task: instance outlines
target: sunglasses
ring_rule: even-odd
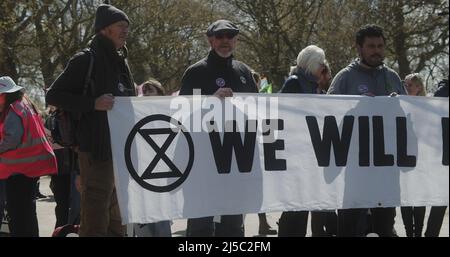
[[[215,34],[215,38],[218,39],[222,39],[226,37],[228,39],[233,39],[236,35],[237,34],[229,33],[217,33],[219,34]]]

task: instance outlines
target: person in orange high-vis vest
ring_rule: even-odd
[[[46,137],[42,121],[38,113],[32,103],[24,97],[24,93],[21,91],[22,87],[16,85],[14,81],[9,77],[0,77],[0,179],[6,179],[6,197],[8,214],[10,218],[10,228],[11,236],[16,236],[39,237],[39,232],[36,211],[36,204],[34,200],[35,195],[36,183],[40,176],[54,174],[57,172],[57,162],[51,146]]]

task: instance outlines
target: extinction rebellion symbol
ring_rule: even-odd
[[[139,185],[148,190],[156,192],[169,192],[175,189],[185,181],[189,174],[193,165],[194,157],[194,152],[193,141],[191,136],[180,122],[165,115],[151,115],[140,120],[133,128],[127,138],[124,151],[126,165],[131,176]],[[148,166],[144,167],[140,167],[132,161],[137,159],[132,157],[133,154],[137,154],[132,147],[137,146],[132,142],[136,142],[138,135],[143,138],[155,154]],[[176,144],[175,149],[177,153],[183,153],[184,156],[188,154],[187,163],[185,168],[176,167],[175,158],[171,159],[166,152],[172,144]],[[167,171],[161,171],[156,169],[158,164],[162,162],[171,170]],[[159,136],[168,136],[160,147],[154,139]],[[178,143],[184,137],[186,143],[182,145],[174,142],[178,135]],[[179,148],[184,145],[183,149]],[[153,153],[148,155],[153,156]]]

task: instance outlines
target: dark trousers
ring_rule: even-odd
[[[448,206],[432,206],[430,212],[427,224],[427,228],[425,234],[426,237],[437,237],[439,236],[444,217],[447,207]]]
[[[0,229],[1,229],[6,207],[6,201],[5,184],[5,180],[0,180]]]
[[[423,228],[424,224],[424,220],[426,209],[423,205],[423,207],[401,207],[401,213],[407,237],[421,237],[422,235]]]
[[[36,210],[35,194],[38,178],[30,178],[23,175],[15,175],[8,178],[6,184],[7,208],[8,211],[10,232],[12,237],[39,237],[39,231]]]
[[[78,156],[79,157],[81,186],[81,197],[80,228],[79,233],[80,237],[101,237],[112,236],[121,237],[125,235],[125,226],[122,225],[118,201],[115,188],[114,180],[113,165],[112,160],[106,161],[96,161],[92,159],[89,153],[80,152]]]
[[[221,215],[221,223],[214,223],[213,217],[206,217],[200,218],[188,219],[187,224],[187,231],[186,235],[189,237],[210,237],[214,236],[219,237],[244,237],[245,235],[243,220],[243,215]]]
[[[365,232],[367,224],[366,221],[367,209],[343,209],[338,211],[338,232],[337,237],[350,237],[363,236]]]
[[[305,237],[307,232],[308,216],[309,211],[289,211],[282,213],[278,223],[279,227],[278,232],[278,237]]]
[[[367,213],[368,209],[352,209],[338,210],[338,237],[356,237],[365,236],[368,228],[373,232],[377,234],[381,237],[393,237],[393,232],[394,226],[396,213],[395,208],[370,208],[371,213],[370,220],[367,219]]]
[[[71,175],[71,184],[70,201],[69,214],[69,218],[68,223],[71,224],[75,224],[79,225],[80,223],[80,194],[76,188],[76,178],[78,175],[77,176],[76,172],[72,172]]]
[[[53,193],[55,200],[56,204],[55,211],[56,221],[55,228],[68,224],[70,206],[71,180],[71,174],[70,173],[66,174],[56,175],[51,176],[50,187]]]
[[[312,237],[330,237],[337,234],[337,216],[335,212],[325,211],[311,211],[311,227]]]

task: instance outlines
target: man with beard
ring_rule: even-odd
[[[252,75],[251,69],[243,63],[233,59],[233,53],[236,47],[239,30],[236,25],[227,20],[218,20],[209,26],[206,33],[211,49],[207,57],[201,60],[187,69],[183,75],[180,95],[192,95],[195,88],[199,89],[203,95],[213,95],[220,98],[228,97],[232,97],[234,92],[258,93],[258,91]],[[244,237],[243,215],[222,215],[219,223],[214,223],[212,217],[188,219],[187,236],[197,237],[199,236]]]
[[[236,25],[229,21],[225,20],[218,20],[209,26],[206,33],[211,49],[207,57],[201,60],[187,69],[184,74],[182,80],[182,85],[180,91],[180,95],[193,95],[193,89],[200,89],[202,95],[214,95],[220,97],[231,97],[233,92],[258,93],[257,88],[252,76],[251,69],[245,64],[233,59],[233,53],[237,44],[239,30]]]
[[[329,89],[328,94],[354,95],[381,96],[391,95],[392,93],[405,94],[405,90],[397,73],[388,67],[383,63],[385,55],[385,48],[386,40],[383,33],[383,29],[376,25],[366,25],[356,33],[356,46],[359,57],[348,66],[339,72],[334,79]],[[365,222],[368,213],[367,209],[347,209],[338,211],[338,236],[364,236],[367,228]],[[380,236],[394,236],[395,208],[371,208],[371,212],[372,230]]]
[[[356,32],[356,46],[359,57],[348,66],[339,72],[333,80],[328,93],[331,94],[354,95],[380,96],[385,95],[389,95],[394,92],[398,94],[405,94],[405,90],[397,73],[388,67],[383,63],[385,55],[385,39],[382,28],[376,25],[367,25]]]

